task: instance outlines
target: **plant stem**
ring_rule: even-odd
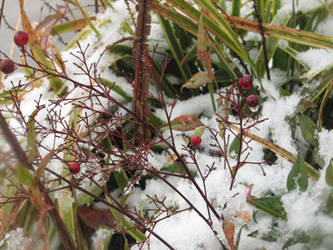
[[[149,55],[147,42],[147,38],[150,32],[151,17],[149,13],[151,6],[152,0],[138,0],[138,13],[135,37],[133,48],[133,53],[135,73],[134,84],[134,102],[133,100],[134,111],[138,120],[140,121],[137,132],[137,142],[142,143],[149,144],[151,137],[151,132],[149,126],[150,108],[147,96],[148,96],[150,75],[149,71],[148,62]]]
[[[259,28],[262,39],[262,45],[263,49],[264,57],[266,72],[268,80],[270,80],[271,79],[270,74],[269,66],[268,64],[268,60],[266,44],[266,40],[264,28],[262,22],[262,18],[258,10],[258,8],[256,0],[253,0],[253,4],[255,11],[256,16],[258,21],[258,28]]]

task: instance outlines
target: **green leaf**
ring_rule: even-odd
[[[32,173],[30,173],[29,169],[28,169],[19,163],[18,164],[15,170],[15,173],[20,182],[21,183],[28,186],[33,186],[34,184],[34,179]]]
[[[199,88],[211,82],[208,71],[201,71],[193,75],[181,88],[181,92],[183,88]]]
[[[29,118],[26,129],[27,131],[27,141],[29,153],[28,154],[28,158],[29,162],[33,162],[38,156],[37,145],[36,140],[37,134],[35,128],[35,117],[39,110],[37,109],[34,111],[33,111]]]
[[[12,101],[12,96],[18,95],[24,91],[24,89],[13,89],[15,88],[8,90],[4,90],[4,91],[0,93],[0,104],[6,104],[8,102]]]
[[[328,185],[333,187],[333,159],[331,159],[330,163],[327,168],[326,171],[325,178],[326,182]]]
[[[190,69],[188,65],[181,65],[181,61],[185,54],[182,49],[181,46],[178,41],[174,31],[170,22],[170,21],[161,16],[158,16],[162,31],[163,31],[166,41],[167,41],[172,54],[177,64],[182,76],[185,80],[186,82],[189,78],[190,80],[191,73]]]
[[[295,163],[292,168],[288,176],[287,181],[287,187],[288,191],[291,191],[297,188],[297,186],[299,187],[300,191],[305,192],[308,186],[308,180],[306,168],[302,155],[299,153]]]
[[[264,212],[275,218],[279,218],[285,220],[287,220],[287,214],[284,209],[283,204],[281,201],[281,196],[268,196],[266,197],[258,198],[251,196],[251,198],[247,198],[247,202]]]
[[[108,87],[124,98],[127,101],[131,102],[133,98],[126,93],[120,86],[113,82],[103,78],[99,78],[98,81],[100,83],[103,85]]]
[[[241,2],[241,0],[233,0],[232,3],[232,14],[230,15],[235,16],[240,16]]]
[[[161,168],[162,172],[163,171],[174,173],[178,173],[184,175],[186,175],[186,171],[183,165],[182,164],[182,163],[177,162],[173,164],[170,164]],[[197,174],[194,170],[190,170],[191,176],[196,178]]]
[[[318,144],[317,140],[315,138],[315,125],[313,121],[307,116],[303,114],[299,114],[298,116],[300,124],[301,131],[304,138],[311,146],[317,146]]]
[[[123,217],[125,216],[115,209],[111,207],[109,207],[109,208],[116,220],[120,227],[123,229],[135,239],[139,242],[142,242],[146,240],[146,237],[144,233],[143,233],[135,226]],[[105,196],[106,200],[110,203],[112,203],[110,199],[106,194]]]
[[[124,190],[128,185],[128,178],[124,170],[122,169],[118,170],[120,171],[115,171],[114,170],[113,175],[116,181],[119,188],[123,191],[124,191]]]
[[[237,135],[234,139],[229,147],[229,153],[232,153],[233,152],[237,154],[239,153],[240,142],[239,139],[240,138],[240,134],[237,134]]]

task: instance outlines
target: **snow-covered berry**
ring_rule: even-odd
[[[69,171],[73,174],[78,174],[80,171],[80,165],[76,162],[72,162],[74,163],[71,163],[69,167]]]
[[[251,89],[252,87],[253,81],[252,76],[245,74],[247,75],[243,75],[239,80],[240,87],[243,89]]]
[[[247,106],[251,107],[252,108],[258,107],[256,106],[259,104],[259,100],[257,96],[252,94],[253,95],[249,95],[246,99],[246,102]]]
[[[202,140],[201,137],[197,136],[193,136],[191,139],[191,142],[192,146],[197,147],[201,144]]]
[[[27,44],[27,43],[29,39],[29,38],[28,34],[24,31],[19,31],[15,33],[14,37],[14,41],[17,46],[22,47]]]
[[[13,72],[15,68],[14,65],[13,61],[10,59],[5,59],[0,61],[0,71],[6,74],[9,74]]]

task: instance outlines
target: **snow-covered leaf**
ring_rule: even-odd
[[[287,187],[288,191],[291,191],[297,188],[297,186],[299,187],[300,191],[305,192],[308,186],[308,178],[305,164],[302,156],[299,152],[297,159],[290,172],[287,179]]]

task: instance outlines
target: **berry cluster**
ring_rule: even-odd
[[[22,48],[28,43],[29,38],[28,34],[24,31],[19,31],[15,33],[14,37],[14,41],[16,45]],[[7,58],[8,59],[0,60],[0,71],[5,74],[9,74],[13,72],[15,69],[14,63],[11,59]]]
[[[238,82],[241,89],[244,90],[248,90],[252,89],[253,83],[253,81],[252,76],[246,74],[241,77]],[[255,108],[257,107],[259,103],[259,99],[257,95],[251,94],[250,95],[246,97],[246,105],[251,108]]]

